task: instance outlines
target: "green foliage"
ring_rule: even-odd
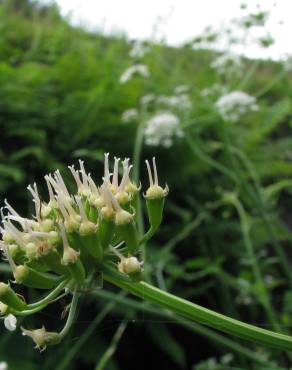
[[[191,44],[178,48],[167,47],[162,44],[150,44],[150,51],[143,59],[151,71],[151,79],[136,78],[123,85],[119,83],[120,75],[134,62],[128,55],[131,46],[125,37],[106,37],[72,26],[58,14],[57,6],[44,6],[28,1],[1,0],[0,6],[0,199],[9,198],[29,215],[31,211],[27,206],[26,186],[34,181],[42,181],[43,175],[58,168],[63,169],[78,158],[86,158],[95,178],[102,173],[101,162],[104,151],[110,151],[119,156],[132,156],[138,125],[157,109],[152,105],[140,121],[123,124],[120,117],[125,110],[139,106],[140,98],[146,94],[171,95],[176,86],[185,84],[190,87],[191,111],[181,117],[185,137],[170,148],[141,146],[140,161],[155,154],[161,176],[161,183],[167,182],[170,188],[169,201],[166,205],[166,214],[159,235],[147,245],[147,261],[145,274],[162,288],[236,318],[278,329],[287,334],[291,333],[291,265],[290,261],[291,227],[290,197],[291,193],[291,105],[292,83],[291,75],[280,62],[244,60],[240,76],[230,79],[224,78],[209,66],[217,54],[208,50],[193,50]],[[261,365],[243,351],[247,349],[268,361],[273,369],[280,369],[290,360],[280,353],[245,344],[238,348],[227,347],[233,356],[224,359],[224,337],[218,340],[208,332],[192,329],[189,346],[180,344],[175,332],[165,324],[161,327],[151,324],[146,332],[141,326],[148,324],[139,308],[117,303],[110,314],[114,320],[128,313],[129,318],[143,323],[136,329],[141,340],[158,349],[154,356],[163,351],[175,369],[185,369],[193,354],[197,362],[191,361],[194,369],[222,369],[230,366],[253,369],[268,368],[266,363]],[[232,89],[243,89],[258,98],[259,111],[251,113],[235,123],[224,122],[213,106],[219,95],[205,97],[200,92],[216,83]],[[7,360],[11,369],[39,369],[39,355],[26,346],[17,335],[4,334],[2,330],[0,344],[0,361]],[[94,305],[89,292],[84,298],[83,309],[90,314],[83,317],[74,337],[69,338],[60,351],[44,353],[44,360],[48,368],[55,368],[66,351],[81,338],[79,331],[85,331],[91,316],[102,309],[107,299],[100,297]],[[92,345],[82,345],[71,360],[70,369],[78,369],[78,361],[92,367],[95,359],[93,341],[105,351],[113,333],[103,325],[87,340]],[[116,361],[109,363],[109,369],[119,369],[119,358],[129,362],[136,346],[138,355],[142,353],[127,330],[120,344],[124,354],[118,353]],[[194,354],[193,339],[199,349],[202,337],[209,347],[200,353]],[[54,323],[55,312],[49,312],[47,320]],[[15,345],[20,349],[16,359],[12,350]],[[141,176],[146,176],[145,168],[141,168]],[[157,316],[150,311],[150,320]],[[104,351],[97,350],[98,357]]]

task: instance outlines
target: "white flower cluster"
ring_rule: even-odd
[[[179,85],[174,88],[174,93],[175,95],[184,94],[188,92],[189,92],[190,89],[189,86],[185,85]]]
[[[227,121],[235,122],[239,120],[241,116],[248,112],[253,111],[258,111],[258,106],[256,102],[256,98],[247,94],[247,93],[240,91],[233,91],[220,97],[215,104],[215,105],[223,119]]]
[[[140,100],[140,104],[143,106],[147,106],[149,103],[153,102],[156,98],[157,97],[153,94],[148,94],[143,96],[142,96]]]
[[[143,58],[145,54],[147,54],[149,51],[149,47],[144,42],[136,40],[133,44],[132,48],[129,53],[129,56],[133,58]]]
[[[131,108],[129,109],[128,109],[122,113],[122,118],[121,116],[122,123],[128,123],[133,121],[137,119],[139,115],[139,113],[137,109],[135,108]]]
[[[130,80],[136,75],[139,75],[146,78],[150,76],[150,74],[148,66],[144,64],[134,64],[134,65],[125,70],[121,76],[120,77],[120,83],[122,84],[126,83]]]
[[[223,75],[227,73],[228,74],[239,74],[243,66],[242,60],[240,56],[235,54],[227,53],[226,53],[219,56],[211,63],[211,67],[216,70],[219,74]]]
[[[153,146],[158,146],[160,145],[166,148],[172,147],[174,138],[180,138],[184,136],[184,133],[180,127],[179,128],[180,121],[178,117],[172,113],[168,111],[161,111],[156,114],[146,122],[146,126],[144,132],[146,145]]]
[[[201,96],[205,97],[206,98],[214,98],[222,95],[227,94],[228,90],[226,89],[228,88],[223,85],[216,83],[208,87],[201,90]]]
[[[160,105],[166,106],[172,108],[178,109],[183,111],[190,110],[192,106],[191,100],[187,94],[180,94],[178,95],[174,95],[168,96],[162,95],[157,97],[157,103]]]

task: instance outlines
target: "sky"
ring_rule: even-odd
[[[123,33],[132,39],[159,39],[163,37],[169,45],[179,45],[198,35],[209,25],[217,29],[230,23],[231,19],[242,16],[257,9],[259,3],[261,10],[271,10],[270,16],[265,30],[255,27],[253,33],[254,37],[269,34],[275,39],[275,44],[266,50],[251,43],[248,47],[237,50],[251,57],[264,57],[276,59],[283,57],[288,54],[292,54],[292,44],[291,40],[292,32],[292,0],[208,0],[101,0],[55,0],[60,7],[62,14],[69,16],[73,24],[81,24],[87,28],[100,31],[106,34],[117,33]],[[247,9],[243,10],[239,7],[243,3],[247,4]]]

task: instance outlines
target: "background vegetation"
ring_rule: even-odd
[[[142,58],[151,72],[150,78],[137,77],[126,84],[119,83],[120,75],[134,63],[128,54],[132,44],[124,37],[106,37],[72,26],[61,17],[56,6],[43,6],[27,1],[2,1],[0,5],[0,189],[1,204],[6,197],[15,208],[29,214],[26,186],[34,181],[44,184],[43,176],[59,167],[68,176],[67,166],[82,157],[95,178],[101,175],[103,154],[106,150],[120,157],[133,156],[134,147],[141,149],[141,176],[146,178],[143,159],[156,155],[162,183],[167,182],[171,190],[167,201],[165,219],[157,237],[147,245],[147,260],[145,267],[152,282],[164,289],[228,315],[261,326],[291,334],[292,293],[290,195],[292,166],[291,74],[284,63],[245,59],[237,76],[222,75],[211,66],[215,52],[194,47],[193,41],[178,49],[159,44],[149,44],[150,51]],[[155,368],[159,357],[161,369],[226,369],[234,367],[248,369],[286,369],[290,364],[289,357],[279,352],[227,337],[204,327],[181,320],[130,297],[121,296],[108,285],[104,289],[94,289],[83,296],[78,322],[70,336],[60,345],[41,354],[33,349],[30,342],[20,336],[19,332],[9,333],[1,325],[0,360],[7,361],[10,369],[95,369],[102,369],[104,359],[110,355],[105,369],[124,369],[146,365]],[[189,112],[180,116],[185,136],[170,148],[137,145],[137,133],[142,121],[157,108],[151,106],[138,120],[126,124],[121,121],[122,113],[130,108],[139,106],[140,98],[146,94],[171,95],[178,85],[188,85],[192,106]],[[260,109],[245,116],[238,123],[225,122],[215,109],[216,96],[203,96],[202,91],[217,83],[231,90],[244,90],[257,98]],[[39,316],[53,329],[57,325],[63,308],[50,308]],[[115,355],[111,356],[109,350],[115,347],[119,341]],[[3,266],[3,279],[8,279]]]

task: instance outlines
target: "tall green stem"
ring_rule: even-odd
[[[275,330],[280,330],[273,308],[270,302],[270,298],[264,283],[262,275],[259,264],[258,264],[254,249],[252,242],[250,238],[250,227],[248,219],[245,211],[240,201],[233,194],[228,198],[236,209],[239,215],[244,242],[246,249],[246,251],[251,263],[254,277],[256,284],[257,291],[259,294],[259,299],[263,306],[269,319],[273,326]]]
[[[185,318],[201,323],[229,334],[261,344],[266,345],[283,350],[292,351],[292,337],[274,332],[251,325],[238,320],[233,319],[221,314],[193,303],[161,290],[143,281],[135,282],[109,267],[104,267],[104,279],[109,282],[139,297],[169,310]]]

